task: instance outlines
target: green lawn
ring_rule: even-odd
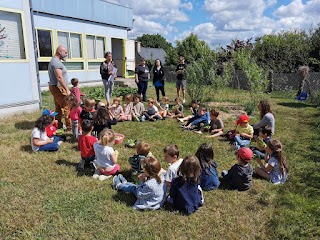
[[[245,192],[240,192],[221,189],[204,193],[205,205],[191,216],[184,216],[163,210],[151,212],[140,212],[130,208],[135,201],[132,195],[116,192],[111,187],[111,179],[101,182],[88,176],[77,176],[75,167],[79,160],[79,153],[76,149],[76,143],[64,143],[57,153],[31,153],[30,148],[30,135],[35,121],[41,112],[17,115],[0,121],[0,162],[1,166],[0,177],[0,239],[182,239],[320,239],[320,233],[320,183],[320,114],[319,109],[307,103],[294,101],[291,92],[278,92],[263,97],[270,100],[276,117],[276,138],[280,139],[284,146],[284,153],[288,160],[290,171],[289,179],[284,186],[275,186],[264,180],[254,179],[253,189]],[[176,143],[180,148],[182,157],[194,153],[201,143],[208,141],[213,144],[219,172],[232,166],[235,162],[235,157],[228,144],[222,139],[207,139],[191,132],[182,131],[175,120],[168,119],[164,121],[142,123],[130,122],[119,123],[113,129],[126,135],[126,139],[135,138],[149,142],[152,146],[151,151],[161,161],[164,168],[168,167],[163,158],[163,149],[167,144]],[[220,92],[212,92],[214,101],[235,103],[240,106],[248,101],[247,92],[240,90],[226,89]],[[134,153],[134,149],[129,149],[120,144],[114,147],[120,152],[119,163],[126,176],[130,167],[126,159]],[[43,95],[44,106],[53,108],[53,99],[46,91]],[[167,84],[166,90],[171,101],[175,96],[174,84]],[[234,127],[235,118],[224,119],[227,130]],[[152,87],[148,89],[148,96],[156,96]],[[252,118],[252,122],[258,122],[258,113]]]

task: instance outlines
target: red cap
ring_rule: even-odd
[[[252,160],[253,154],[252,150],[248,148],[243,147],[239,149],[237,153],[240,159],[246,162],[248,162]]]
[[[241,115],[238,119],[236,123],[237,123],[237,125],[242,123],[245,122],[249,122],[250,120],[250,118],[245,114],[243,115]]]

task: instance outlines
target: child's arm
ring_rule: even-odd
[[[118,159],[119,152],[117,150],[115,151],[114,152],[111,157],[111,161],[116,164]]]
[[[41,140],[38,138],[33,138],[33,145],[38,146],[42,146],[53,142],[54,140],[54,138],[47,138],[47,140]]]
[[[242,133],[239,135],[242,137],[244,137],[248,139],[252,139],[253,137],[253,133],[250,134]]]
[[[267,173],[271,173],[269,172],[271,171],[273,167],[269,164],[268,163],[264,165],[261,160],[260,158],[256,158],[256,160],[260,166],[263,171]]]

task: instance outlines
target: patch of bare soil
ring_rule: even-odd
[[[247,113],[244,111],[244,107],[239,105],[235,103],[227,102],[209,102],[205,104],[211,108],[214,108],[218,110],[219,110],[220,114],[219,115],[221,118],[225,120],[230,119],[234,120],[238,118],[241,115]]]

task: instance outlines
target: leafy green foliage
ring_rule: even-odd
[[[260,38],[256,39],[255,46],[253,50],[253,55],[256,57],[258,65],[266,70],[272,70],[278,73],[285,73],[296,72],[299,66],[308,65],[309,60],[308,57],[310,47],[308,43],[308,38],[305,32],[296,30],[294,31],[284,31],[277,34],[264,35]]]
[[[100,87],[88,88],[83,88],[82,92],[86,94],[86,97],[90,97],[96,100],[96,101],[100,101],[101,99],[105,99],[104,91],[104,87],[102,86],[98,86]],[[126,96],[124,95],[135,93],[135,89],[128,87],[115,86],[113,92],[113,96],[117,97]]]
[[[311,30],[311,34],[309,39],[310,49],[309,56],[311,64],[310,64],[312,68],[316,71],[319,71],[320,69],[320,29],[320,23],[319,23],[317,28],[313,30]]]
[[[136,40],[140,42],[141,42],[142,46],[144,47],[157,48],[161,48],[165,50],[166,52],[173,47],[172,46],[170,43],[168,43],[166,39],[159,34],[143,34],[142,36],[137,38]]]

